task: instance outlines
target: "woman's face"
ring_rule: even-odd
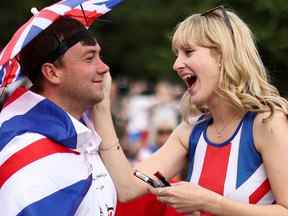
[[[208,105],[218,96],[215,94],[216,88],[217,90],[220,74],[220,59],[213,50],[208,48],[194,45],[190,45],[189,47],[184,47],[176,48],[176,59],[174,63],[173,68],[177,73],[184,81],[191,96],[191,102],[196,105]]]

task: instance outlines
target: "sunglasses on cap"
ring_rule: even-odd
[[[222,5],[220,5],[216,7],[208,10],[200,14],[201,16],[208,17],[214,15],[219,17],[219,16],[223,18],[224,22],[231,33],[232,38],[234,45],[235,43],[234,33],[231,22],[224,6]],[[219,15],[219,11],[221,12]]]

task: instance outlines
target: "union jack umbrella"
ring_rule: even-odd
[[[100,16],[108,12],[115,6],[123,0],[63,0],[59,2],[45,8],[38,12],[35,8],[31,10],[34,15],[15,33],[10,41],[2,51],[0,55],[0,87],[5,87],[11,83],[17,80],[22,76],[19,64],[17,60],[17,57],[21,50],[33,39],[42,31],[46,29],[50,25],[60,16],[68,16],[76,19],[80,21],[85,27],[89,28],[92,23]]]

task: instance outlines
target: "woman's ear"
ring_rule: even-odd
[[[61,81],[61,70],[54,65],[55,64],[49,63],[44,63],[41,68],[41,73],[42,71],[43,76],[46,80],[52,84],[59,84]]]
[[[223,57],[222,53],[218,52],[217,58],[218,62],[222,67],[223,64]]]
[[[217,59],[218,64],[219,68],[218,68],[220,72],[222,70],[223,66],[223,58],[221,54],[218,54]]]
[[[223,58],[222,54],[218,49],[214,48],[213,48],[211,49],[210,50],[211,54],[214,59],[215,59],[216,63],[216,64],[220,65],[221,64],[222,66],[223,62]]]

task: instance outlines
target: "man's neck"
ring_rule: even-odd
[[[85,110],[84,106],[79,102],[81,101],[72,100],[74,101],[69,100],[62,96],[58,96],[54,94],[50,94],[46,92],[42,92],[41,95],[45,97],[54,103],[61,108],[66,112],[73,116],[75,118],[79,120],[80,120],[81,117]]]

